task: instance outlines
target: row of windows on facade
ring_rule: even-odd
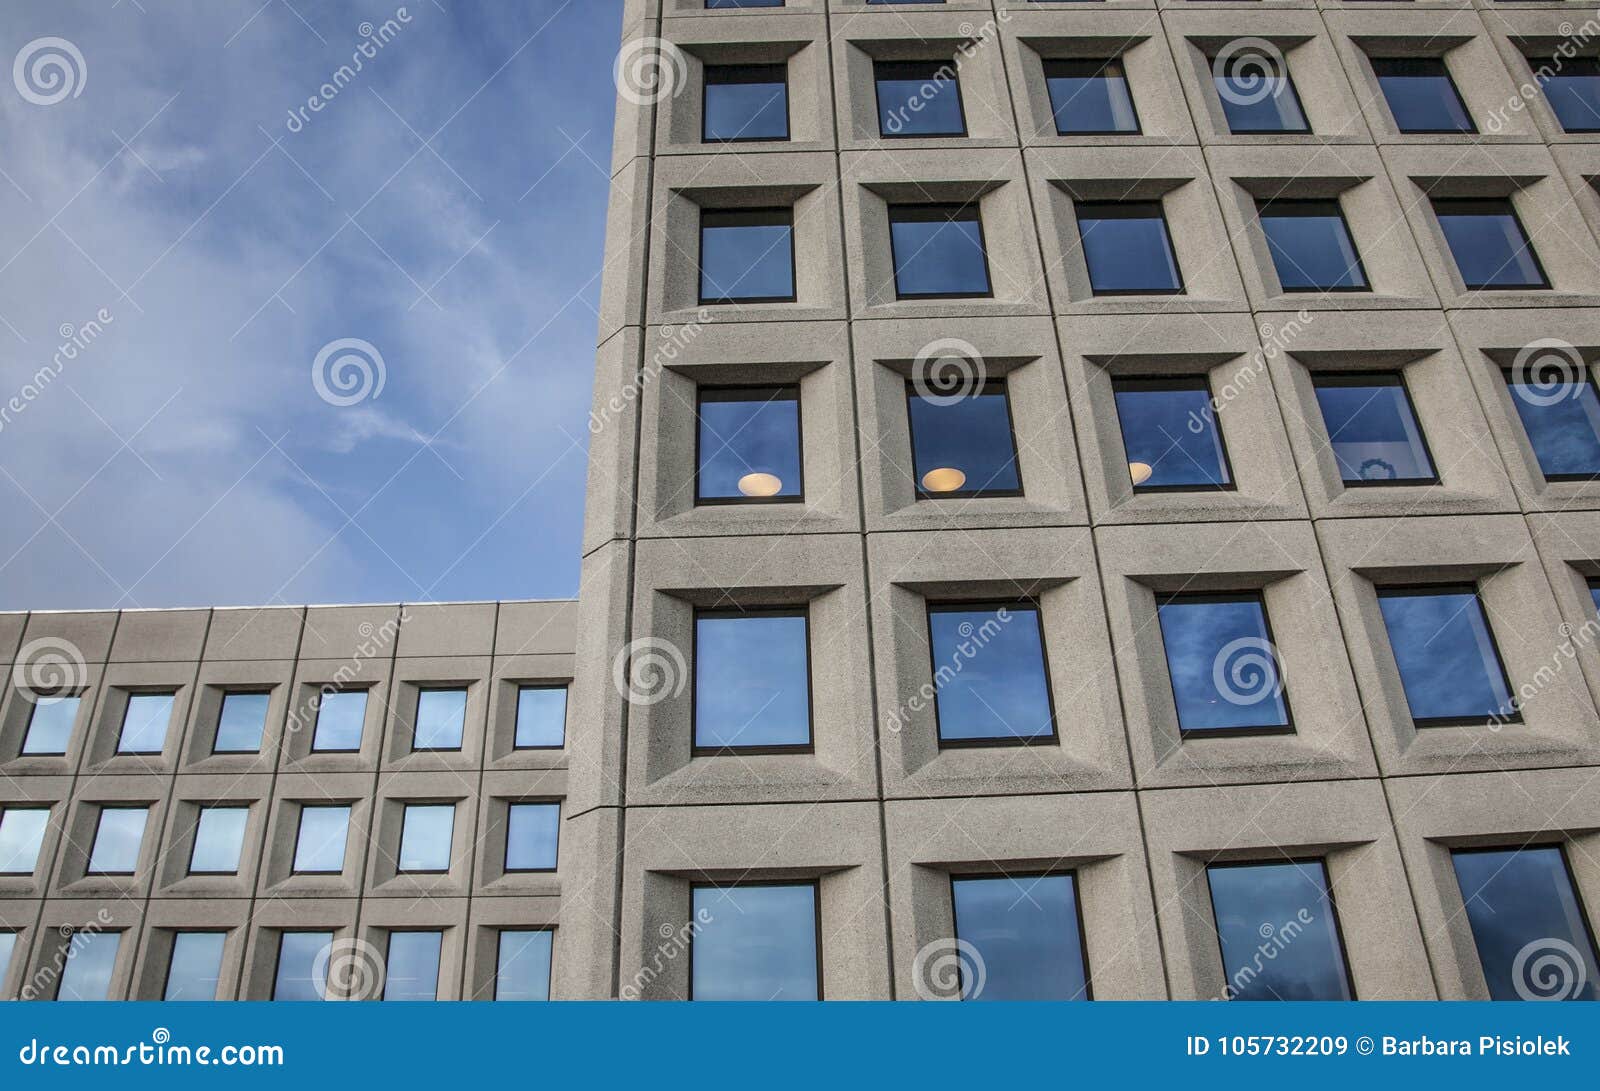
[[[1228,999],[1242,1000],[1348,1000],[1357,998],[1325,861],[1317,859],[1214,863],[1205,870]],[[955,938],[967,945],[958,995],[971,1000],[1091,1000],[1092,976],[1075,871],[1040,874],[951,875],[950,894]],[[692,885],[688,961],[689,997],[701,1000],[814,1000],[824,998],[821,900],[816,882],[767,882],[732,885]],[[1490,997],[1510,1001],[1526,995],[1521,964],[1530,945],[1567,944],[1580,962],[1570,999],[1600,999],[1600,979],[1593,933],[1561,844],[1453,851],[1454,870]],[[396,931],[388,933],[383,999],[430,1000],[437,998],[443,930]],[[516,929],[499,931],[495,999],[547,999],[554,932]],[[282,1000],[318,1000],[328,996],[327,952],[335,937],[331,931],[285,931],[280,936],[273,997]],[[164,994],[170,1000],[216,998],[226,932],[190,931],[174,934]],[[108,931],[72,939],[56,999],[107,999],[122,936]],[[0,932],[0,978],[4,977],[16,934]]]

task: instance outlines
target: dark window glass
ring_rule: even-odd
[[[961,999],[979,1000],[1089,1000],[1089,985],[1074,874],[1042,876],[952,878],[955,931],[959,941],[972,946],[975,958],[959,960]]]
[[[791,208],[774,209],[703,210],[701,216],[700,303],[794,301],[795,290]]]
[[[1303,133],[1309,130],[1292,78],[1278,61],[1263,52],[1236,54],[1231,61],[1225,58],[1212,58],[1213,82],[1231,133]]]
[[[1183,283],[1160,202],[1079,202],[1075,206],[1082,247],[1094,294],[1174,294],[1183,292]]]
[[[714,9],[763,8],[784,7],[784,0],[705,0],[705,8],[709,10]]]
[[[938,736],[941,743],[1018,742],[1054,738],[1055,729],[1038,608],[1030,603],[929,605],[928,614]]]
[[[1520,379],[1514,372],[1507,375],[1512,401],[1545,478],[1552,481],[1589,480],[1600,476],[1600,401],[1593,380],[1586,374],[1581,377],[1568,375],[1549,383],[1540,382],[1538,375],[1524,374]]]
[[[544,1001],[549,999],[549,985],[552,960],[553,932],[546,930],[509,930],[501,930],[498,935],[497,966],[494,999],[498,1001]]]
[[[690,957],[691,998],[697,1000],[817,1000],[821,997],[818,932],[817,889],[814,883],[728,886],[695,886],[692,890],[691,920],[699,927],[691,936]]]
[[[133,875],[137,868],[148,816],[148,807],[103,807],[100,812],[95,836],[87,867],[87,873],[91,875]]]
[[[1314,375],[1313,384],[1331,447],[1343,482],[1349,486],[1428,484],[1438,481],[1431,458],[1402,377],[1392,373],[1336,373]]]
[[[213,806],[200,809],[188,870],[193,874],[235,874],[238,870],[250,808],[241,806]]]
[[[463,743],[467,696],[465,688],[443,689],[422,689],[418,691],[413,747],[417,751],[459,751]]]
[[[908,416],[918,498],[938,498],[1021,495],[1022,489],[1007,391],[1003,381],[990,381],[969,394],[940,395],[936,392],[920,393],[915,383],[907,384]]]
[[[0,875],[31,875],[36,869],[44,837],[49,825],[50,809],[45,807],[31,808],[6,807],[0,810]]]
[[[1545,98],[1567,133],[1588,133],[1600,131],[1600,61],[1593,57],[1553,58],[1546,61],[1531,61]]]
[[[328,959],[324,955],[332,945],[334,937],[332,932],[294,931],[280,934],[279,956],[273,994],[274,1001],[317,1001],[326,1000]]]
[[[1475,587],[1438,586],[1418,589],[1392,588],[1378,590],[1379,603],[1412,718],[1420,726],[1519,720],[1510,685]]]
[[[1443,60],[1439,58],[1376,58],[1369,58],[1398,130],[1407,133],[1473,133],[1477,131]]]
[[[701,611],[696,618],[694,662],[694,749],[704,751],[730,750],[807,749],[812,744],[807,611],[801,610]]]
[[[129,695],[116,752],[123,754],[158,754],[163,750],[173,708],[174,693],[138,693]]]
[[[1135,491],[1201,490],[1233,487],[1231,473],[1220,427],[1213,410],[1209,384],[1204,377],[1113,379],[1113,392],[1131,480]]]
[[[888,138],[926,136],[965,136],[965,123],[959,79],[954,63],[948,60],[924,61],[876,61],[875,78],[881,135]]]
[[[509,872],[518,871],[551,871],[556,869],[561,807],[556,803],[512,803],[508,808],[505,870]]]
[[[1489,994],[1493,1000],[1600,1000],[1600,966],[1597,962],[1595,941],[1562,849],[1557,846],[1537,846],[1518,849],[1458,850],[1451,855]]]
[[[1334,902],[1324,864],[1318,861],[1209,866],[1207,874],[1222,954],[1229,1000],[1354,1000]]]
[[[1118,59],[1074,59],[1045,59],[1043,68],[1057,131],[1060,135],[1126,133],[1139,133],[1140,127],[1122,61]]]
[[[1259,594],[1228,595],[1174,595],[1158,602],[1158,616],[1181,733],[1191,733],[1283,730],[1292,726],[1281,674],[1263,600]]]
[[[22,756],[37,755],[62,755],[66,753],[81,704],[80,696],[42,697],[33,700],[27,728],[20,752]]]
[[[783,64],[755,65],[706,65],[704,71],[703,140],[707,142],[726,142],[788,139],[787,67]]]
[[[518,691],[515,738],[514,745],[516,749],[534,749],[559,748],[564,745],[564,732],[567,702],[567,686],[521,686]]]
[[[390,933],[385,970],[383,997],[384,1001],[433,1001],[437,999],[439,967],[443,933],[435,930],[423,931],[395,931]]]
[[[1488,289],[1548,288],[1548,280],[1509,199],[1433,199],[1434,211],[1466,287],[1471,290]]]
[[[121,934],[117,932],[85,932],[69,936],[66,945],[66,960],[57,994],[58,1001],[103,1001],[109,999],[113,976],[120,945]]]
[[[348,805],[329,806],[302,806],[300,815],[293,869],[295,873],[318,873],[335,874],[343,871],[351,809]]]
[[[1600,612],[1600,580],[1590,580],[1589,587],[1592,602],[1599,614]]]
[[[317,717],[312,744],[312,752],[356,752],[360,749],[366,710],[367,694],[365,690],[331,691],[322,692],[318,699]]]
[[[1368,284],[1362,263],[1337,200],[1279,200],[1258,202],[1258,215],[1281,287],[1286,292],[1313,291],[1367,291]]]
[[[226,933],[185,931],[174,934],[163,999],[169,1001],[216,1001]]]
[[[268,711],[270,706],[270,694],[257,692],[228,692],[223,696],[213,748],[213,753],[254,753],[260,750]]]
[[[702,503],[742,503],[796,501],[803,499],[803,483],[799,387],[700,388],[698,394],[697,469],[697,500]]]
[[[981,219],[977,205],[909,205],[889,207],[888,214],[897,299],[987,297],[992,294]]]
[[[404,814],[397,868],[399,873],[445,873],[450,867],[455,807],[449,804],[406,804]]]

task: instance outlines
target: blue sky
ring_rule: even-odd
[[[614,92],[610,73],[620,29],[620,0],[412,0],[408,3],[289,0],[11,0],[0,8],[0,54],[13,78],[0,81],[0,517],[0,609],[556,597],[575,594]],[[323,347],[349,338],[369,343],[381,358],[382,391],[333,353],[322,397],[312,373]],[[315,112],[305,106],[366,41],[368,53]],[[88,330],[94,340],[69,360],[58,350]]]

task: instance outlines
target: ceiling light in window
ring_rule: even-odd
[[[966,483],[966,476],[963,471],[952,467],[938,467],[927,472],[922,479],[922,485],[928,492],[937,493],[951,492],[961,488]]]
[[[1136,486],[1142,484],[1152,476],[1154,470],[1150,465],[1140,462],[1130,462],[1129,467],[1132,483]]]
[[[736,485],[743,496],[763,498],[774,496],[780,492],[783,486],[780,478],[773,474],[762,472],[754,472],[742,476]]]

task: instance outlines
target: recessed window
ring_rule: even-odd
[[[447,873],[450,867],[455,807],[449,804],[406,804],[404,808],[403,826],[396,869],[398,873]]]
[[[549,986],[552,960],[553,932],[549,930],[523,930],[505,929],[498,933],[497,963],[494,994],[495,1001],[545,1001],[549,999]]]
[[[1510,200],[1502,198],[1488,199],[1435,199],[1431,204],[1466,288],[1470,290],[1499,289],[1544,289],[1550,287],[1545,274]]]
[[[293,870],[297,874],[337,874],[343,872],[351,809],[348,805],[302,806],[300,813]]]
[[[29,875],[36,870],[51,811],[46,807],[33,808],[7,807],[0,810],[0,875]]]
[[[1055,726],[1038,608],[1030,602],[995,604],[928,604],[928,618],[938,738],[942,745],[1013,743],[1043,741],[1055,738]]]
[[[787,70],[786,64],[750,64],[746,65],[706,65],[704,69],[703,140],[707,142],[733,142],[767,140],[787,140],[789,136]]]
[[[1575,886],[1564,850],[1556,845],[1504,849],[1458,850],[1452,853],[1455,871],[1490,997],[1494,1000],[1600,1000],[1600,969],[1594,936]]]
[[[0,931],[0,981],[4,981],[8,977],[10,962],[17,942],[17,933],[10,931]]]
[[[1374,57],[1370,61],[1397,128],[1404,133],[1473,133],[1477,131],[1442,58],[1408,58]]]
[[[1184,288],[1161,205],[1159,201],[1103,202],[1080,201],[1075,203],[1080,239],[1094,295],[1140,294],[1181,294]]]
[[[312,743],[312,753],[354,753],[360,750],[366,713],[367,693],[364,689],[347,691],[325,690],[319,697],[316,722]]]
[[[965,136],[966,132],[960,85],[956,67],[950,60],[906,61],[880,61],[875,62],[875,79],[881,136],[888,138],[931,136]]]
[[[1482,724],[1520,721],[1520,713],[1476,588],[1470,585],[1378,589],[1378,600],[1413,722],[1419,727]]]
[[[417,751],[460,751],[463,743],[467,698],[467,690],[463,688],[425,688],[418,691],[413,747]]]
[[[85,932],[74,932],[66,939],[66,957],[56,999],[60,1001],[104,1001],[110,999],[112,984],[121,938],[121,932]]]
[[[1091,998],[1075,876],[1071,874],[952,878],[952,896],[956,937],[975,949],[977,970],[960,960],[960,998],[976,1000],[1085,1000]]]
[[[81,703],[80,696],[62,696],[58,697],[36,697],[33,701],[25,736],[20,752],[21,756],[60,756],[66,754]]]
[[[190,874],[234,874],[238,871],[249,814],[249,807],[212,806],[200,808],[189,868]]]
[[[1132,488],[1136,492],[1219,490],[1233,488],[1230,466],[1208,381],[1204,376],[1185,377],[1116,378],[1111,382]]]
[[[518,692],[514,746],[517,749],[556,749],[563,746],[567,703],[567,686],[539,686],[529,685],[519,687]]]
[[[560,822],[560,806],[556,803],[512,803],[508,808],[505,871],[513,872],[554,871],[557,866],[557,853]]]
[[[1596,609],[1597,613],[1600,613],[1600,579],[1591,579],[1588,583],[1592,603]]]
[[[975,298],[992,296],[982,224],[977,204],[890,205],[888,215],[897,299],[932,298]]]
[[[1396,373],[1326,373],[1313,376],[1313,385],[1332,451],[1345,486],[1437,484],[1436,472],[1403,379]]]
[[[791,208],[765,209],[701,210],[700,303],[767,302],[792,302],[795,298],[793,242],[793,212]]]
[[[1355,998],[1326,868],[1321,860],[1297,862],[1210,865],[1207,873],[1226,981],[1226,996],[1232,1000],[1350,1000]]]
[[[811,747],[811,715],[807,610],[800,609],[700,611],[695,618],[693,746],[696,751],[802,751]]]
[[[1291,76],[1280,61],[1262,52],[1235,56],[1235,63],[1228,63],[1226,58],[1212,58],[1213,83],[1231,132],[1237,134],[1264,133],[1304,133],[1310,130]]]
[[[1157,601],[1157,612],[1181,734],[1200,734],[1278,732],[1292,729],[1281,673],[1263,599],[1258,593],[1236,594],[1176,594]]]
[[[123,876],[133,875],[136,871],[148,816],[148,807],[101,807],[94,840],[87,866],[87,874],[92,875]]]
[[[784,6],[784,0],[706,0],[704,5],[707,10],[720,9],[763,8],[776,8]]]
[[[696,501],[705,504],[777,502],[795,502],[803,498],[799,387],[795,386],[699,388],[698,406]]]
[[[435,930],[421,931],[390,931],[385,970],[383,1000],[388,1001],[433,1001],[437,999],[439,970],[443,933]]]
[[[330,931],[287,931],[280,934],[279,955],[272,999],[276,1001],[319,1001],[327,999],[327,974],[329,959],[325,956],[333,944],[334,934]]]
[[[1566,133],[1587,133],[1600,132],[1600,60],[1593,57],[1579,57],[1563,58],[1556,56],[1547,60],[1530,62],[1545,98]]]
[[[1549,481],[1588,481],[1600,477],[1600,402],[1594,381],[1585,368],[1582,376],[1564,375],[1551,382],[1541,382],[1536,374],[1506,373],[1511,399],[1535,455],[1542,474]]]
[[[724,886],[695,885],[692,889],[691,921],[699,925],[690,942],[690,995],[693,1000],[816,1000],[821,999],[818,895],[815,883]]]
[[[1138,133],[1140,128],[1123,63],[1120,59],[1095,59],[1064,58],[1043,60],[1043,69],[1057,132],[1061,135],[1078,135]]]
[[[264,692],[228,692],[223,695],[213,749],[216,754],[260,752],[271,695]]]
[[[159,754],[163,750],[172,714],[175,694],[169,693],[137,693],[129,695],[116,751],[120,754]]]
[[[1023,493],[1008,394],[1005,381],[991,380],[965,395],[941,395],[936,391],[922,392],[914,381],[907,384],[908,418],[917,497],[923,499],[1019,496]]]
[[[1258,215],[1282,290],[1286,292],[1322,291],[1326,292],[1363,291],[1369,288],[1365,272],[1338,201],[1328,200],[1265,200],[1258,202]]]
[[[174,934],[163,997],[167,1001],[213,1001],[218,999],[218,990],[226,933],[211,931],[181,931]]]

